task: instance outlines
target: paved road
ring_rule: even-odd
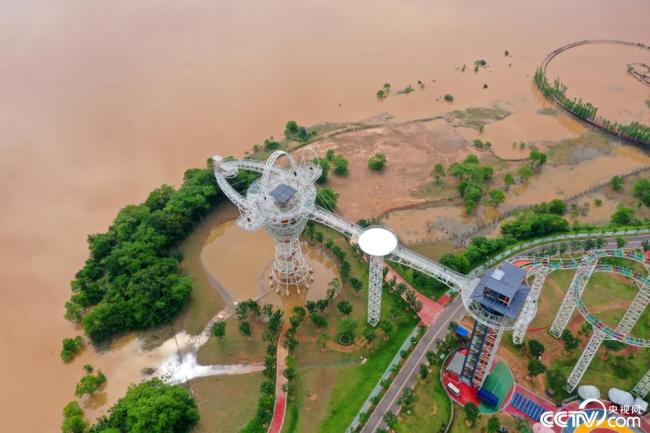
[[[403,365],[400,371],[371,415],[368,421],[361,430],[361,433],[372,433],[385,426],[383,419],[384,414],[390,411],[396,414],[399,406],[397,402],[407,387],[412,387],[417,379],[417,375],[421,364],[426,361],[426,353],[434,347],[434,341],[444,336],[451,321],[459,321],[465,312],[460,295],[450,305],[442,311],[436,320],[428,329],[411,354]]]

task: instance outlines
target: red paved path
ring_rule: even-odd
[[[269,433],[280,433],[282,429],[285,415],[286,413],[287,397],[282,386],[288,382],[284,375],[284,371],[286,366],[286,359],[288,352],[284,345],[284,339],[282,334],[278,342],[277,357],[276,380],[276,396],[273,417],[268,430],[266,431]]]

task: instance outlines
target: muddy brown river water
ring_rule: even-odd
[[[595,37],[648,42],[649,3],[643,0],[521,1],[476,2],[467,0],[423,1],[359,0],[238,2],[234,1],[80,1],[3,0],[0,6],[0,315],[0,343],[5,350],[0,362],[0,432],[56,432],[64,403],[70,401],[83,364],[89,362],[108,373],[107,401],[114,401],[137,376],[139,365],[131,361],[133,337],[122,338],[108,354],[99,355],[90,350],[69,366],[59,360],[61,339],[79,332],[63,319],[63,304],[69,294],[69,282],[86,257],[85,235],[104,230],[123,205],[143,200],[148,191],[164,182],[177,184],[186,168],[203,164],[212,153],[239,155],[269,135],[279,136],[288,118],[307,125],[322,121],[354,121],[388,111],[401,120],[444,113],[451,107],[439,99],[448,92],[456,97],[452,108],[489,105],[498,101],[508,105],[514,113],[491,141],[513,142],[532,131],[541,139],[574,134],[564,122],[536,115],[540,106],[529,84],[533,71],[547,52],[570,41]],[[374,93],[386,81],[399,88],[423,80],[426,89],[378,102]],[[490,66],[474,74],[471,64],[482,57]],[[624,103],[612,109],[625,110]]]

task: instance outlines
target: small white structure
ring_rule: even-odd
[[[630,393],[626,391],[615,388],[611,388],[608,392],[608,396],[610,401],[618,405],[623,406],[633,406],[635,401],[634,396]]]
[[[578,387],[578,394],[583,400],[592,399],[600,399],[601,395],[600,390],[596,387],[592,385],[585,385]]]
[[[373,226],[362,232],[358,239],[358,244],[362,251],[369,256],[369,283],[368,306],[368,324],[374,327],[379,323],[381,311],[381,299],[383,280],[384,257],[394,251],[398,245],[398,239],[394,232],[386,228],[377,226]]]

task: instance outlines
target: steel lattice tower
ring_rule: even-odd
[[[523,344],[524,338],[530,323],[537,313],[537,301],[540,295],[546,279],[551,270],[548,266],[543,265],[531,271],[534,278],[531,288],[531,292],[526,300],[522,312],[513,327],[513,334],[512,336],[514,344],[519,345]]]
[[[640,398],[644,398],[650,391],[650,369],[641,380],[637,383],[632,391],[634,395]]]
[[[556,338],[560,338],[563,332],[568,324],[573,313],[576,307],[576,293],[582,294],[598,262],[598,257],[592,253],[588,253],[583,257],[575,274],[569,288],[566,293],[559,310],[548,332]]]
[[[384,257],[394,251],[398,244],[397,236],[391,230],[381,227],[376,226],[366,229],[359,237],[358,244],[362,251],[369,255],[369,273],[368,316],[368,324],[374,327],[379,323],[381,311],[381,299],[384,276],[383,272],[384,268]]]
[[[277,291],[288,296],[290,287],[296,286],[298,291],[309,285],[310,270],[301,250],[299,238],[305,227],[315,202],[316,192],[314,183],[321,176],[321,168],[310,159],[304,159],[298,164],[291,155],[283,151],[276,151],[269,158],[264,167],[261,178],[252,183],[243,198],[228,182],[226,178],[232,178],[237,174],[240,167],[246,168],[245,162],[225,160],[217,156],[213,157],[215,176],[221,189],[239,209],[241,214],[237,221],[238,225],[249,232],[264,227],[274,240],[275,246],[275,255],[271,272],[271,276]],[[275,164],[282,156],[288,160],[288,167],[280,167]]]

